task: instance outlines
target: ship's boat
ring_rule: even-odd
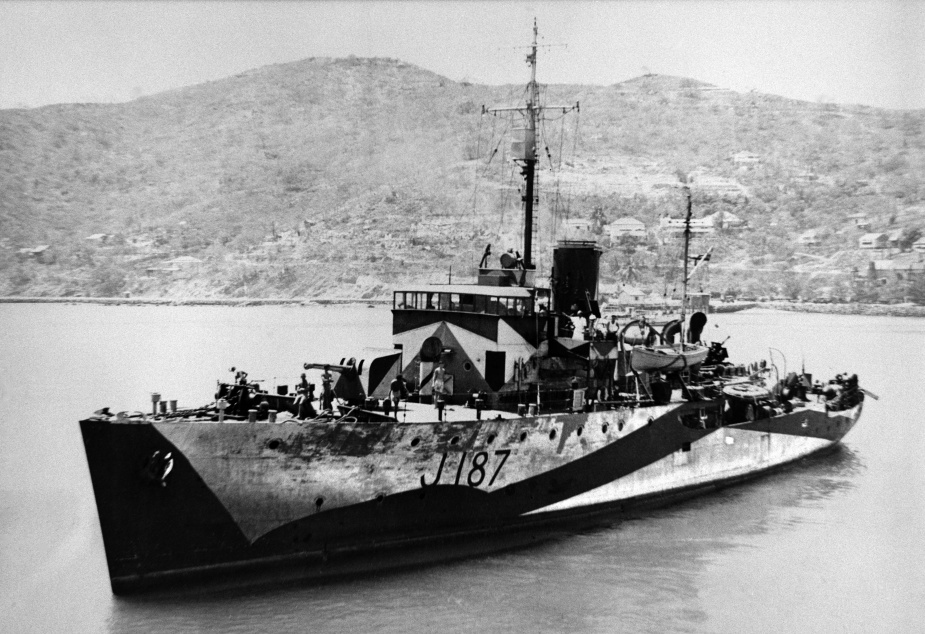
[[[778,390],[756,392],[760,383],[775,380],[773,365],[731,364],[723,343],[699,344],[694,317],[681,328],[683,349],[657,335],[653,350],[575,330],[575,323],[596,318],[600,249],[594,242],[564,241],[554,247],[550,275],[538,275],[532,252],[537,116],[543,110],[535,80],[530,80],[526,106],[484,112],[521,112],[527,123],[513,155],[525,178],[523,257],[506,253],[495,265],[487,248],[474,283],[403,287],[392,294],[393,342],[389,349],[329,362],[307,361],[302,368],[318,378],[292,386],[263,386],[239,370],[201,407],[183,408],[154,396],[148,413],[100,411],[80,422],[113,591],[119,593],[195,580],[309,577],[365,571],[458,556],[533,539],[541,527],[623,513],[685,497],[756,475],[837,444],[859,419],[865,397],[855,378],[841,375],[822,385],[803,372]],[[528,61],[536,74],[536,26]]]
[[[703,362],[706,358],[709,350],[706,346],[695,344],[679,344],[654,345],[650,347],[642,346],[636,346],[632,348],[631,363],[634,370],[639,371],[653,371],[664,372],[681,371]]]

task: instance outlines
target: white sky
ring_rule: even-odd
[[[750,89],[812,101],[821,100],[896,108],[925,108],[925,2],[787,1],[537,2],[114,2],[49,2],[0,0],[0,109],[63,102],[117,101],[216,79],[269,64],[315,57],[373,56],[398,58],[448,77],[486,83],[524,83],[528,75],[520,47],[529,44],[533,17],[537,16],[542,42],[567,45],[542,50],[537,77],[543,83],[611,84],[649,72],[686,76],[742,91]]]

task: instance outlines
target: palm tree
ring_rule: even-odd
[[[639,273],[638,271],[631,261],[628,260],[619,270],[619,279],[625,284],[630,284],[639,280]]]

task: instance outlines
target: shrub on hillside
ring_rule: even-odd
[[[106,263],[96,268],[93,272],[91,278],[91,282],[92,286],[91,291],[94,296],[103,297],[113,297],[121,295],[123,293],[127,283],[127,276],[123,269],[112,263]]]

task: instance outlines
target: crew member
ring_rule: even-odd
[[[434,405],[437,406],[438,399],[441,398],[444,393],[445,385],[445,369],[444,365],[441,361],[433,372],[433,383]]]
[[[390,384],[390,399],[392,402],[395,410],[397,413],[399,403],[402,398],[407,398],[407,387],[404,379],[401,374],[398,374]]]
[[[322,410],[328,410],[332,409],[333,400],[335,396],[332,386],[333,382],[333,377],[330,371],[330,366],[325,364],[322,376]]]

